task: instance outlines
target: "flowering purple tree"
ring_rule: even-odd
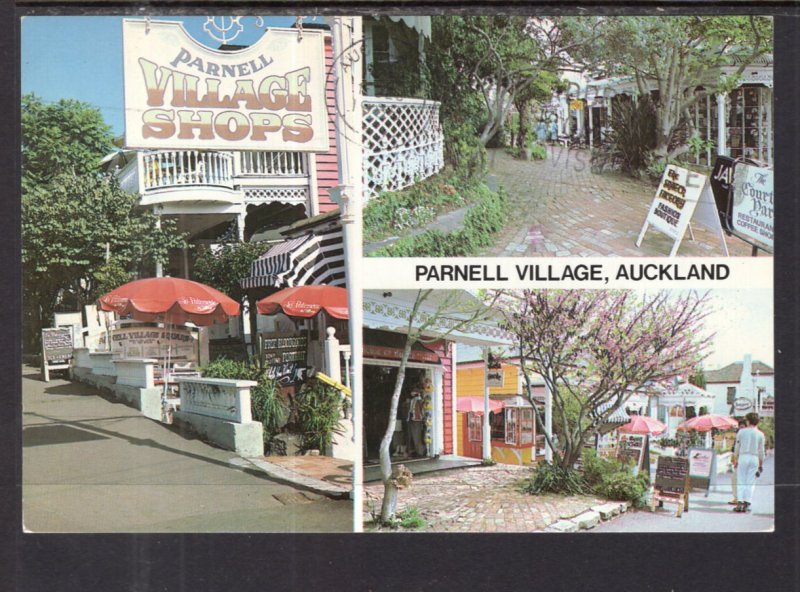
[[[584,441],[636,392],[649,392],[654,387],[691,373],[706,356],[711,337],[704,329],[703,322],[709,311],[708,295],[668,293],[664,291],[640,296],[630,291],[594,291],[528,290],[504,295],[502,306],[506,319],[505,326],[515,337],[515,346],[519,353],[528,396],[536,411],[537,423],[552,449],[555,463],[566,469],[574,465],[580,456]],[[545,432],[542,412],[535,406],[532,395],[531,371],[540,374],[552,395],[554,417],[561,427],[557,446]]]

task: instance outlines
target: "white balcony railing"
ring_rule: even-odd
[[[237,174],[244,176],[306,176],[307,170],[304,153],[295,152],[243,151],[238,153],[239,157],[239,167]]]
[[[233,154],[228,152],[172,151],[159,151],[155,152],[140,153],[141,163],[141,179],[144,190],[150,190],[173,187],[202,185],[223,187],[232,189],[234,177]]]
[[[363,97],[363,141],[364,197],[368,199],[384,191],[393,191],[405,188],[438,172],[443,166],[443,134],[439,119],[439,102],[419,99]]]

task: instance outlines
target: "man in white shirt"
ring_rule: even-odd
[[[734,453],[734,463],[736,467],[737,485],[737,499],[738,503],[734,511],[739,512],[746,512],[750,507],[756,479],[763,469],[763,463],[765,455],[765,436],[757,427],[760,419],[756,413],[749,413],[746,417],[749,426],[739,430],[736,437]]]

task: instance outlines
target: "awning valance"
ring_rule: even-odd
[[[240,282],[243,289],[269,287],[281,288],[305,285],[318,285],[322,284],[343,287],[345,283],[343,237],[341,227],[330,232],[316,235],[312,234],[287,240],[275,245],[251,264],[251,275]]]

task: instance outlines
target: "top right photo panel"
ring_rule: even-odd
[[[756,16],[529,17],[517,16],[385,16],[364,19],[363,124],[364,255],[370,257],[536,256],[561,257],[771,256],[773,252],[774,183],[773,18]]]

